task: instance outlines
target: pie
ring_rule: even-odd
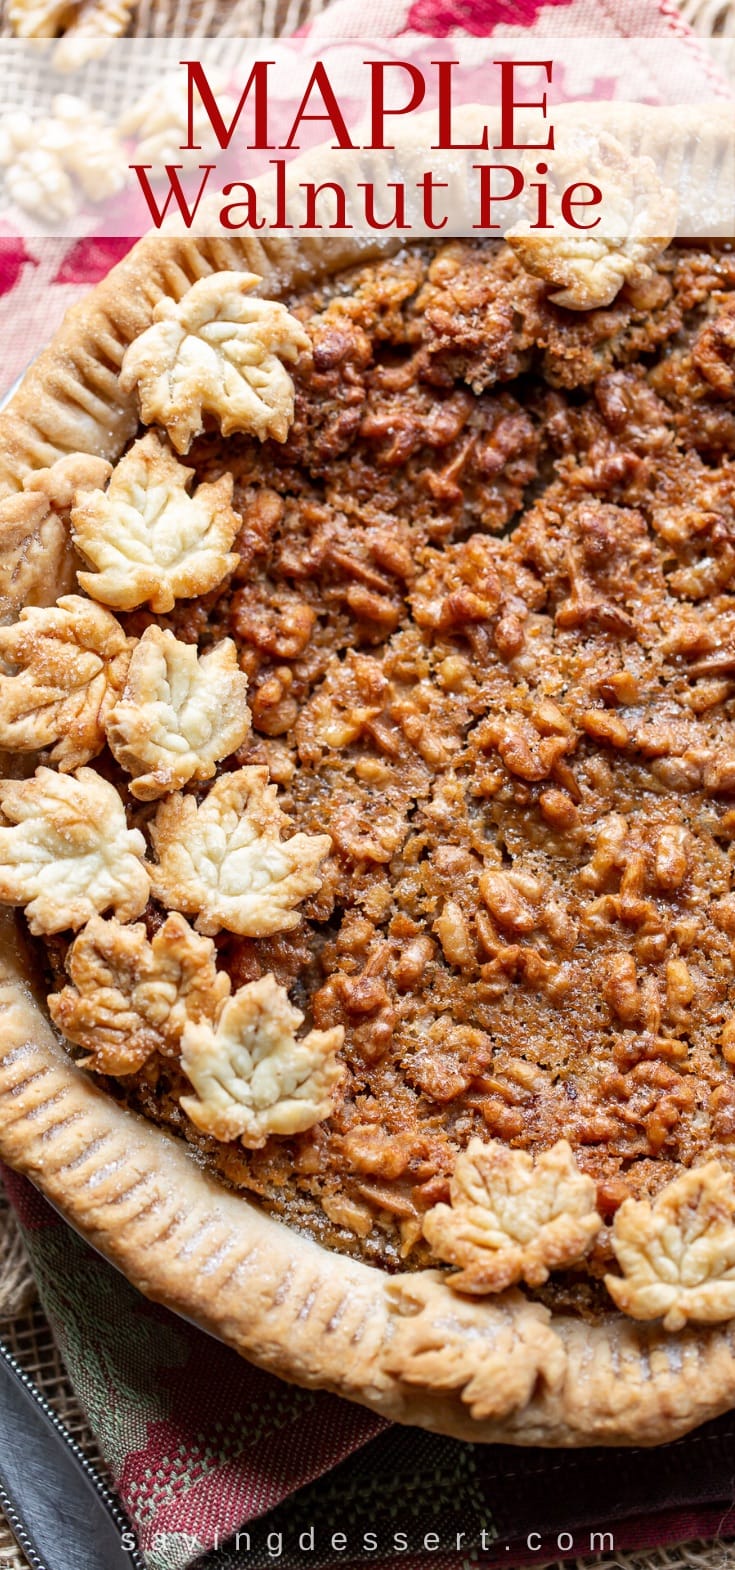
[[[320,243],[144,240],[67,322],[0,421],[5,624],[0,632],[0,740],[8,762],[0,793],[0,894],[5,910],[0,1145],[137,1284],[286,1377],[462,1437],[545,1444],[668,1440],[735,1401],[735,744],[735,252],[707,241],[558,254],[511,235],[508,242]]]

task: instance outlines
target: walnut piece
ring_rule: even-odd
[[[9,20],[14,33],[21,38],[51,38],[63,31],[68,38],[113,37],[124,33],[137,0],[9,0]],[[54,56],[54,68],[65,69],[65,57]],[[84,59],[74,56],[74,65],[82,64]]]
[[[196,597],[215,588],[240,559],[229,551],[241,521],[230,505],[233,481],[229,474],[188,494],[193,472],[179,463],[164,443],[153,431],[135,443],[114,469],[106,494],[102,489],[84,493],[70,511],[74,544],[95,572],[78,571],[79,585],[96,600],[127,611],[148,601],[156,613],[171,611],[177,597]]]
[[[18,675],[0,675],[0,746],[16,752],[51,747],[50,757],[62,771],[71,771],[95,756],[105,744],[105,718],[122,690],[133,644],[111,613],[81,596],[63,596],[54,608],[25,607],[15,625],[0,628],[0,659],[18,669]]]
[[[182,915],[173,912],[149,943],[144,924],[124,926],[115,920],[94,916],[75,940],[65,960],[71,983],[47,999],[52,1019],[67,1038],[91,1054],[82,1066],[107,1074],[126,1074],[136,1071],[155,1050],[169,1056],[178,1053],[185,1022],[213,1018],[231,989],[228,976],[216,970],[213,940],[197,936]]]
[[[31,933],[38,934],[78,928],[94,915],[111,907],[121,920],[131,920],[140,915],[149,899],[149,870],[144,862],[145,842],[140,830],[128,830],[121,798],[113,786],[90,768],[81,768],[73,774],[60,774],[42,765],[31,779],[0,782],[0,808],[12,827],[0,827],[0,902],[24,906]]]
[[[8,15],[12,31],[15,35],[23,38],[44,37],[54,37],[60,29],[70,9],[69,0],[8,0]]]
[[[126,349],[119,382],[125,394],[137,387],[143,422],[164,425],[177,452],[186,453],[194,436],[202,432],[205,412],[216,417],[224,436],[241,430],[261,439],[285,440],[294,417],[294,386],[282,362],[292,363],[311,343],[302,325],[279,303],[251,296],[261,278],[251,273],[221,272],[198,280],[178,302],[165,298],[155,309],[153,323]]]
[[[222,928],[247,936],[261,937],[296,927],[300,918],[295,906],[322,885],[317,869],[332,844],[329,836],[298,833],[283,842],[280,835],[290,821],[278,806],[275,786],[268,784],[268,770],[263,767],[247,767],[219,777],[200,806],[194,796],[175,793],[160,803],[150,832],[160,864],[152,869],[154,893],[167,907],[197,914],[196,928],[203,933],[214,934]]]
[[[247,678],[239,669],[235,644],[227,638],[199,658],[196,646],[182,643],[173,633],[151,625],[133,650],[124,690],[107,715],[107,736],[112,751],[123,768],[134,777],[129,789],[140,800],[152,800],[193,780],[204,780],[214,776],[216,763],[239,747],[250,729],[250,713],[247,702]]]
[[[548,1311],[515,1292],[491,1305],[473,1303],[451,1296],[438,1272],[424,1271],[391,1280],[387,1292],[395,1310],[393,1333],[384,1358],[384,1369],[408,1384],[430,1390],[458,1391],[474,1419],[501,1418],[525,1406],[540,1383],[553,1390],[563,1378],[566,1359],[561,1340],[550,1328]]]
[[[616,1214],[611,1238],[623,1277],[607,1275],[604,1282],[617,1306],[625,1313],[638,1320],[662,1318],[665,1330],[680,1330],[687,1322],[716,1323],[735,1317],[735,1187],[731,1173],[719,1162],[714,1160],[685,1172],[663,1189],[653,1201],[626,1199]]]
[[[218,153],[219,148],[209,115],[198,95],[193,95],[193,148],[187,149],[189,102],[188,85],[184,77],[174,72],[156,80],[123,114],[117,124],[121,135],[136,139],[135,163],[149,163],[159,168],[172,163],[195,169],[210,152]],[[213,66],[207,71],[207,79],[225,123],[229,123],[237,111],[237,100],[225,91],[229,77],[229,70]]]
[[[138,0],[77,0],[72,17],[67,21],[63,35],[54,53],[53,64],[55,71],[72,72],[79,69],[90,60],[98,58],[105,52],[111,40],[125,33]]]
[[[46,217],[69,218],[85,200],[100,202],[117,193],[124,183],[128,168],[123,149],[112,126],[85,101],[73,95],[61,94],[53,98],[51,115],[39,117],[22,110],[12,111],[0,119],[0,164],[5,170],[5,186],[10,198],[25,210]]]
[[[568,1142],[561,1140],[533,1161],[527,1152],[512,1150],[499,1141],[484,1142],[475,1137],[457,1159],[450,1186],[451,1205],[439,1204],[426,1213],[422,1229],[437,1257],[462,1268],[448,1282],[459,1291],[474,1294],[500,1292],[520,1279],[535,1287],[546,1281],[551,1270],[575,1263],[588,1250],[602,1223],[595,1207],[595,1181],[579,1172]]]
[[[181,1097],[181,1107],[200,1130],[226,1142],[238,1139],[248,1148],[260,1148],[272,1134],[288,1135],[307,1130],[331,1115],[334,1091],[345,1069],[336,1057],[345,1036],[341,1025],[325,1031],[313,1030],[299,1040],[294,1034],[303,1022],[303,1014],[290,1004],[286,990],[269,974],[239,989],[225,1004],[215,1027],[207,1021],[187,1022],[183,1031],[181,1063],[197,1094]]]

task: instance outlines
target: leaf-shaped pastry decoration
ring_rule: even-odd
[[[596,1209],[596,1184],[578,1170],[570,1145],[562,1139],[534,1161],[526,1152],[510,1149],[500,1141],[485,1142],[475,1137],[457,1160],[450,1185],[451,1205],[439,1204],[425,1214],[423,1231],[437,1257],[461,1268],[448,1281],[458,1290],[475,1294],[500,1291],[521,1280],[534,1287],[546,1281],[551,1270],[570,1265],[584,1256],[602,1225]]]
[[[63,596],[54,608],[25,607],[17,623],[0,629],[0,658],[8,665],[18,667],[18,675],[0,675],[0,746],[16,752],[51,747],[50,756],[62,771],[70,771],[94,757],[104,746],[106,716],[122,690],[133,644],[111,613],[80,595]]]
[[[294,416],[294,386],[283,362],[292,363],[311,343],[302,325],[280,303],[255,297],[251,292],[262,280],[250,273],[220,272],[198,280],[178,302],[165,298],[155,307],[153,323],[125,351],[120,378],[121,389],[127,393],[137,388],[143,422],[164,425],[177,452],[186,453],[193,438],[203,430],[205,413],[215,417],[224,435],[239,431],[284,442]]]
[[[613,1248],[623,1273],[621,1277],[608,1275],[604,1281],[617,1306],[633,1318],[643,1320],[662,1318],[665,1329],[680,1330],[687,1322],[714,1323],[735,1318],[735,1186],[732,1173],[717,1160],[687,1171],[664,1188],[653,1201],[626,1199],[616,1213],[612,1233]]]
[[[183,1033],[181,1063],[197,1094],[180,1098],[183,1109],[200,1130],[226,1142],[238,1139],[248,1148],[258,1148],[273,1134],[286,1135],[304,1131],[329,1116],[333,1108],[333,1093],[345,1070],[336,1057],[345,1035],[341,1025],[325,1031],[313,1030],[298,1040],[295,1033],[303,1022],[303,1015],[291,1005],[286,992],[270,974],[243,987],[225,1003],[216,1026],[206,1021],[186,1023]]]
[[[394,1309],[391,1337],[381,1360],[384,1370],[407,1384],[431,1391],[457,1391],[474,1419],[500,1419],[525,1407],[538,1388],[558,1389],[566,1368],[566,1356],[562,1340],[550,1327],[548,1309],[529,1301],[519,1292],[507,1293],[499,1303],[480,1304],[451,1295],[438,1272],[424,1271],[404,1274],[388,1284],[387,1292]]]
[[[182,643],[173,633],[154,626],[147,628],[132,655],[123,694],[107,715],[107,733],[110,746],[119,763],[133,778],[129,789],[140,800],[151,800],[195,780],[212,778],[217,761],[239,748],[250,727],[250,713],[247,702],[247,678],[239,669],[235,644],[227,638],[199,658],[196,646]]]
[[[131,920],[140,915],[148,900],[150,886],[143,835],[136,829],[129,831],[120,797],[115,787],[90,768],[81,768],[74,774],[61,774],[40,766],[32,779],[0,781],[0,808],[11,826],[0,827],[0,902],[24,906],[31,932],[37,934],[81,927],[91,916],[111,908],[121,920]]]
[[[196,934],[180,914],[172,913],[149,942],[143,924],[122,925],[116,920],[93,917],[75,940],[65,959],[70,984],[48,998],[50,1015],[65,1036],[90,1054],[83,1066],[104,1074],[123,1075],[136,1071],[155,1050],[168,1055],[177,1054],[186,1022],[213,1018],[231,989],[227,974],[216,970],[214,943]]]
[[[268,770],[262,767],[248,767],[219,777],[200,806],[193,795],[173,794],[160,804],[150,831],[159,862],[152,870],[154,893],[167,907],[197,915],[196,928],[209,935],[223,928],[246,936],[259,937],[294,928],[299,922],[298,904],[321,886],[317,868],[330,849],[330,836],[299,833],[284,841],[280,837],[289,820],[278,805],[276,787],[268,784]]]
[[[233,483],[230,475],[200,485],[189,495],[193,471],[180,464],[160,438],[153,431],[134,444],[113,471],[107,491],[96,490],[83,494],[71,511],[72,534],[78,551],[95,571],[78,571],[79,585],[96,600],[124,611],[148,602],[157,614],[171,610],[177,598],[199,596],[216,587],[240,559],[229,551],[241,521],[230,505]]]

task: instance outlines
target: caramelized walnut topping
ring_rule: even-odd
[[[211,419],[191,450],[194,489],[232,475],[237,531],[216,543],[223,561],[204,592],[174,600],[162,626],[204,661],[222,639],[235,642],[254,720],[229,765],[215,759],[214,789],[196,778],[160,809],[158,890],[146,912],[149,942],[171,905],[216,938],[218,964],[237,990],[271,973],[316,1030],[344,1029],[345,1082],[326,1122],[255,1150],[200,1134],[180,1109],[187,1087],[176,1057],[157,1052],[123,1081],[126,1100],[193,1139],[228,1179],[298,1226],[393,1270],[407,1257],[420,1270],[431,1257],[421,1218],[449,1200],[450,1173],[473,1139],[499,1141],[534,1160],[565,1137],[608,1217],[713,1156],[730,1168],[735,1147],[732,744],[735,418],[726,389],[735,258],[722,248],[678,245],[651,263],[647,280],[626,282],[610,306],[572,313],[549,302],[549,285],[525,271],[507,245],[460,241],[415,247],[297,291],[292,305],[311,343],[292,367],[296,415],[284,442],[243,432],[224,442]],[[11,604],[48,592],[36,569],[40,550],[61,550],[73,486],[54,496],[28,490],[0,505],[17,547]],[[544,1301],[590,1306],[590,1281],[612,1267],[610,1233],[603,1228],[582,1260],[542,1285]],[[240,794],[241,769],[272,780],[288,822],[261,823],[260,792]],[[125,635],[149,642],[150,608],[119,612]],[[100,763],[127,800],[129,780],[114,757]],[[145,777],[157,773],[139,732],[134,747]],[[442,1300],[481,1314],[443,1286]],[[131,823],[153,815],[131,802]],[[217,790],[238,794],[225,813]]]
[[[193,437],[203,430],[205,413],[215,416],[224,435],[245,430],[264,441],[269,436],[283,443],[294,418],[294,387],[283,362],[292,363],[311,343],[302,325],[279,303],[259,298],[251,293],[261,281],[256,274],[221,272],[197,280],[178,302],[165,298],[155,307],[153,324],[127,347],[119,380],[122,392],[138,391],[143,422],[165,426],[178,453],[187,453]]]

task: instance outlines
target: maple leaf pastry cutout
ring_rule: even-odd
[[[148,602],[155,613],[171,611],[178,597],[195,598],[215,588],[240,560],[230,549],[241,522],[231,507],[233,478],[226,474],[213,483],[203,483],[190,493],[193,471],[181,465],[158,435],[151,431],[131,447],[113,470],[107,490],[86,491],[71,509],[72,536],[78,551],[93,570],[77,572],[79,584],[94,599],[125,612]]]
[[[112,613],[80,595],[63,596],[54,608],[26,607],[15,624],[0,628],[0,659],[7,667],[16,667],[16,674],[0,674],[0,748],[23,752],[50,748],[49,756],[63,772],[73,770],[98,754],[105,744],[105,722],[112,706],[121,694],[134,642],[127,637]]]
[[[193,438],[203,432],[205,415],[213,416],[224,436],[240,431],[262,439],[285,440],[294,417],[294,384],[283,362],[293,363],[311,342],[302,325],[281,303],[256,296],[252,292],[262,280],[255,273],[221,272],[197,280],[178,302],[166,297],[156,306],[152,325],[130,344],[124,355],[119,384],[125,394],[137,390],[143,423],[164,426],[177,452],[186,454]]]
[[[140,800],[150,800],[182,787],[191,780],[206,780],[214,775],[217,762],[240,747],[250,728],[250,713],[247,702],[247,678],[238,666],[236,644],[228,638],[200,656],[195,646],[180,642],[172,632],[153,626],[146,629],[131,657],[125,687],[107,714],[107,735],[111,749],[121,766],[133,777],[129,789]]]
[[[213,1018],[230,992],[228,974],[216,971],[214,942],[195,933],[181,914],[172,913],[149,941],[143,924],[123,925],[115,919],[92,918],[73,942],[65,961],[70,984],[48,998],[51,1018],[68,1040],[84,1048],[89,1055],[82,1065],[103,1074],[124,1075],[137,1071],[155,1050],[166,1056],[177,1056],[185,1023]]]
[[[5,596],[14,604],[27,606],[53,603],[59,593],[74,586],[68,548],[68,513],[75,495],[105,484],[112,466],[102,459],[73,454],[58,460],[50,467],[36,471],[25,478],[23,490],[0,500],[0,521],[4,550],[0,566],[0,595]]]
[[[115,787],[90,768],[80,768],[73,774],[61,774],[41,765],[30,779],[0,781],[0,808],[7,824],[0,827],[0,902],[23,906],[32,934],[50,933],[79,928],[92,916],[111,908],[123,922],[140,916],[148,900],[150,888],[149,872],[144,860],[145,842],[139,830],[128,828],[122,802]]]
[[[295,1033],[304,1021],[301,1012],[292,1006],[284,988],[269,974],[241,988],[224,1005],[216,1024],[203,1020],[185,1024],[182,1041],[181,1066],[194,1087],[195,1095],[181,1097],[181,1107],[200,1130],[224,1141],[240,1140],[247,1148],[260,1148],[272,1134],[287,1135],[305,1131],[329,1116],[333,1109],[333,1093],[345,1071],[337,1056],[345,1035],[341,1025],[325,1031],[313,1030],[301,1039]]]
[[[606,1275],[605,1284],[618,1308],[633,1318],[643,1320],[662,1318],[665,1330],[680,1331],[688,1322],[715,1323],[735,1318],[735,1186],[732,1173],[718,1160],[690,1169],[663,1188],[653,1201],[626,1199],[615,1214],[612,1232],[613,1248],[622,1272],[621,1276]]]
[[[165,906],[195,915],[197,931],[213,935],[222,928],[245,936],[261,937],[294,928],[300,920],[298,904],[322,885],[317,868],[331,848],[330,836],[299,832],[284,840],[280,837],[290,821],[278,806],[276,786],[269,784],[267,768],[251,766],[219,776],[200,805],[192,794],[175,793],[161,801],[150,829],[159,864],[152,868],[153,890]]]
[[[422,1229],[436,1256],[459,1268],[448,1282],[459,1291],[475,1294],[498,1292],[521,1280],[534,1287],[545,1283],[551,1270],[571,1265],[585,1255],[602,1225],[596,1209],[596,1184],[579,1170],[568,1142],[561,1140],[534,1160],[525,1151],[509,1149],[503,1142],[474,1139],[457,1159],[450,1185],[451,1205],[439,1204],[426,1213]]]

